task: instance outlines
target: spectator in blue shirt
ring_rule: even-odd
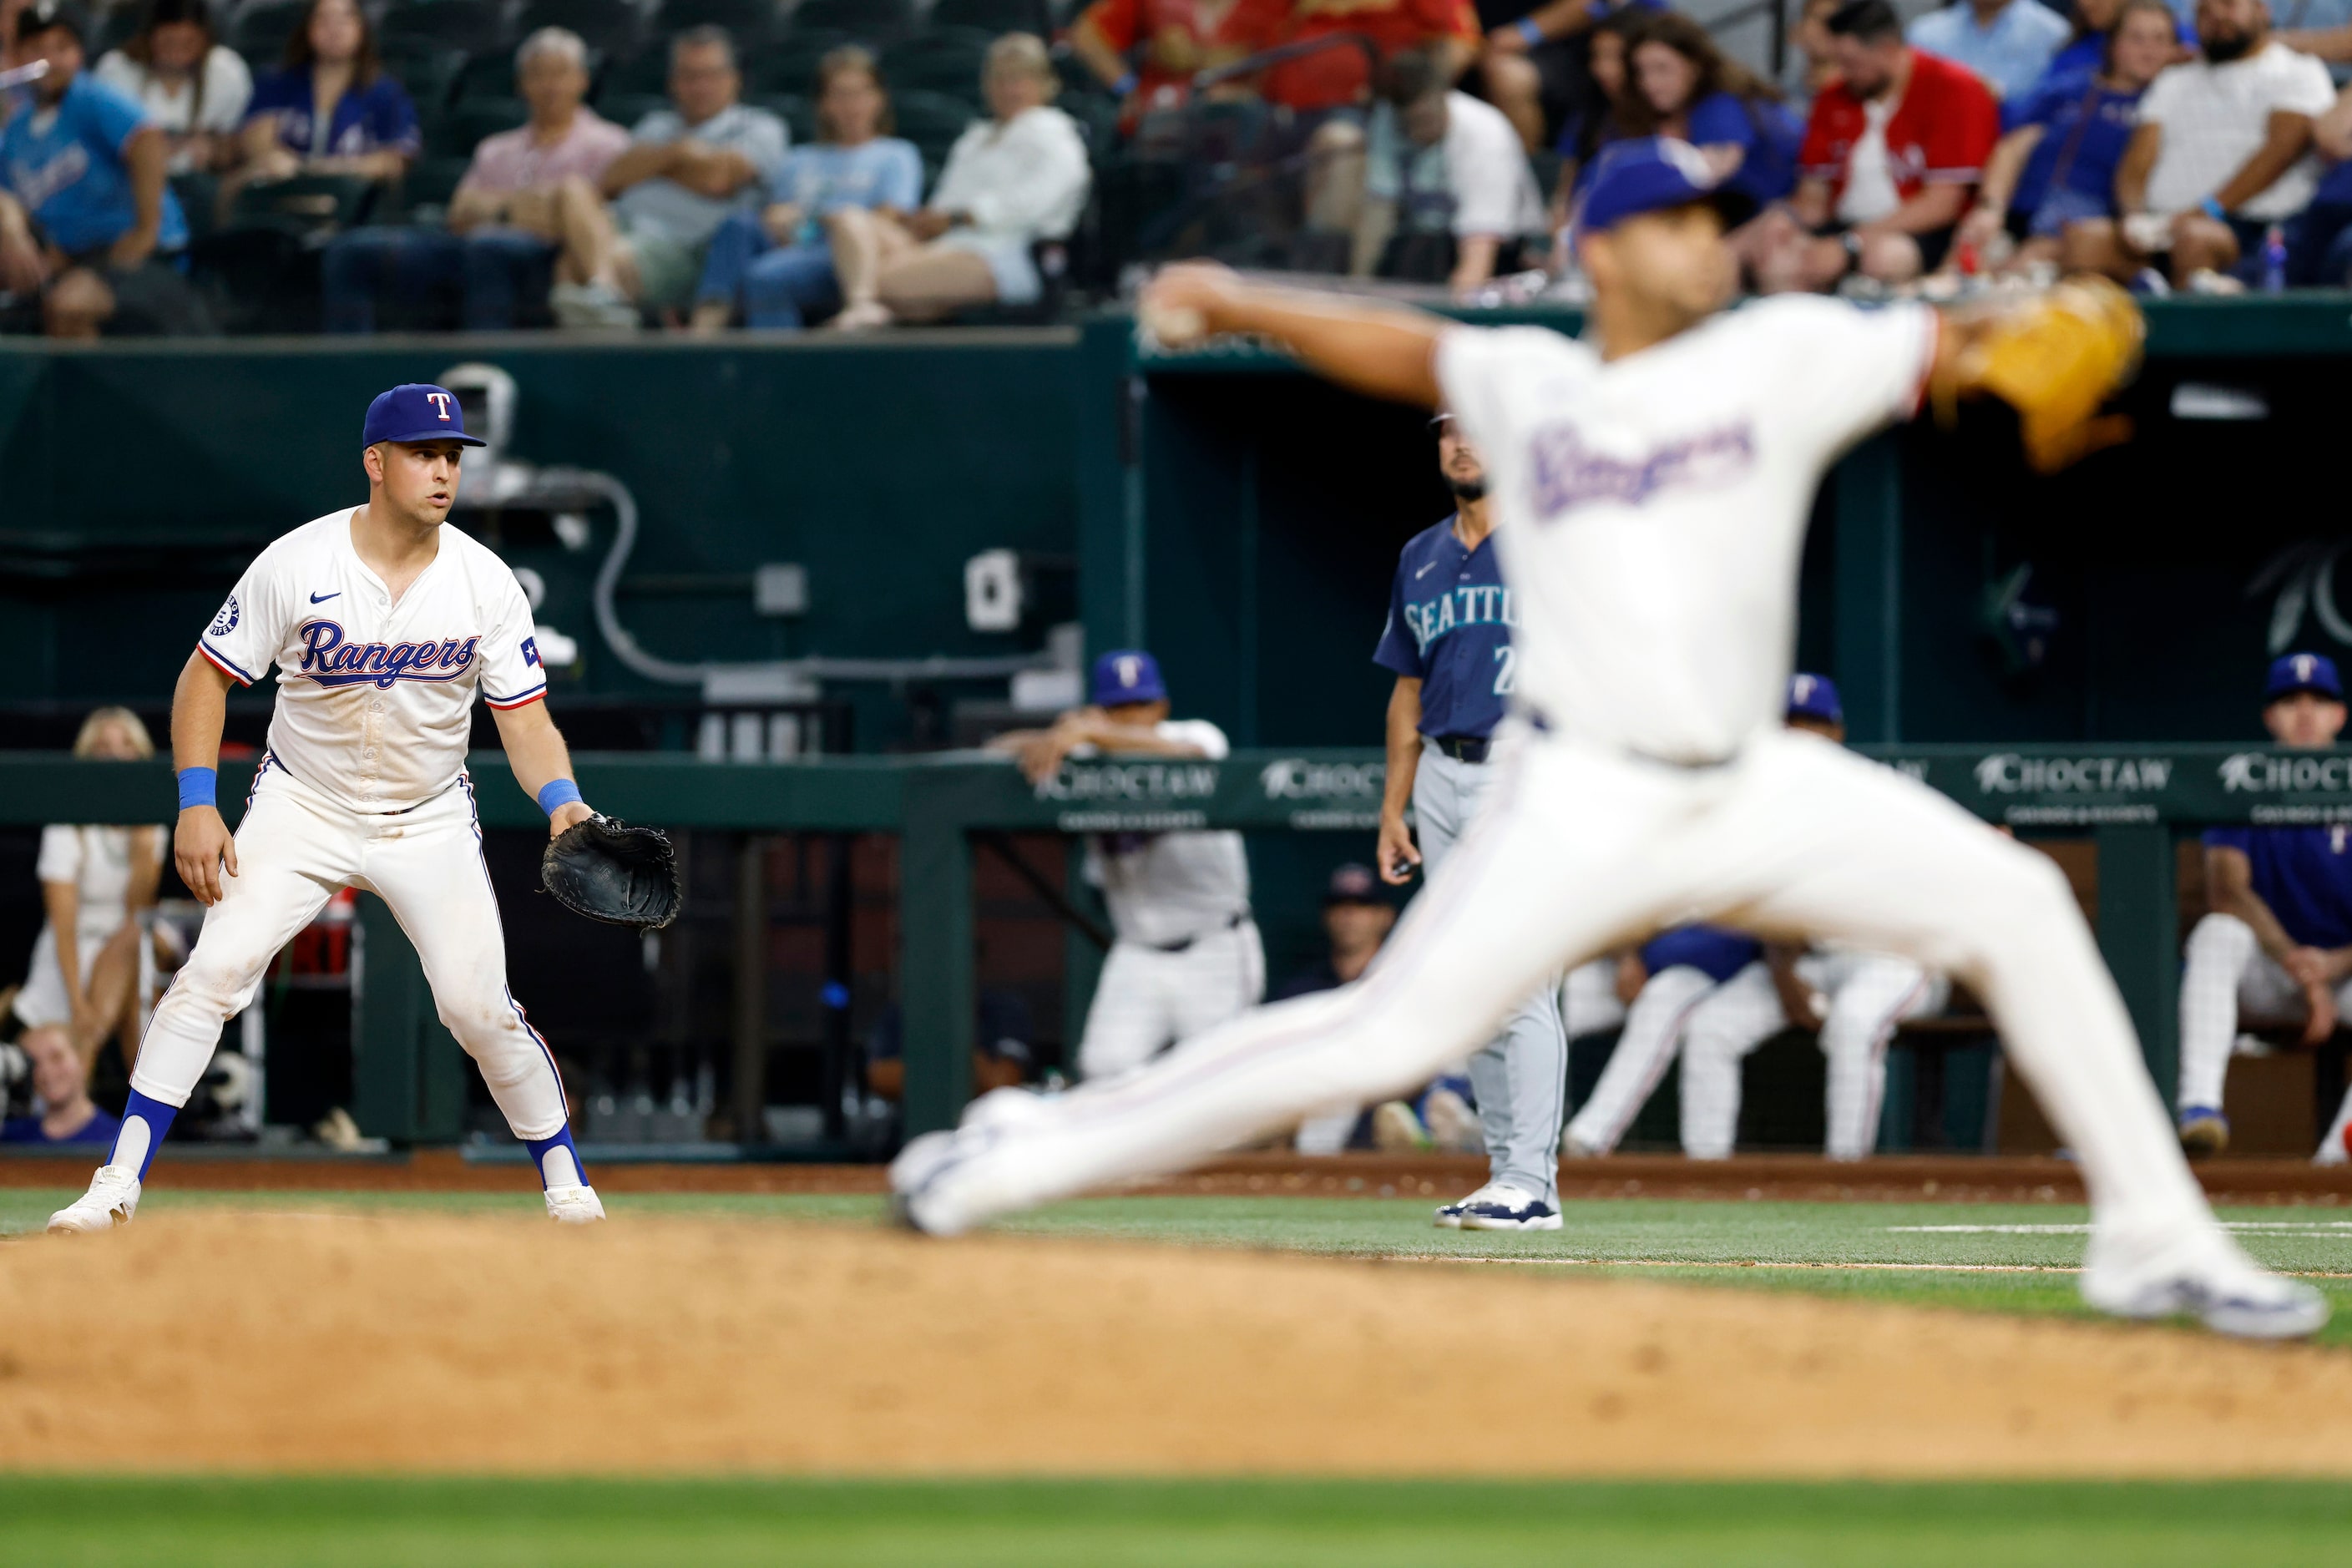
[[[1684,14],[1669,12],[1647,17],[1633,36],[1630,59],[1632,88],[1624,99],[1623,118],[1633,135],[1671,135],[1697,145],[1722,174],[1727,185],[1751,197],[1758,208],[1788,196],[1794,190],[1803,126],[1781,101],[1779,91],[1722,55],[1705,28]]]
[[[281,68],[257,80],[239,142],[244,163],[222,193],[225,207],[239,185],[289,178],[300,174],[343,174],[388,183],[399,179],[422,148],[415,108],[398,81],[382,71],[373,30],[354,0],[310,0],[301,24],[289,39]]]
[[[121,1127],[119,1120],[99,1109],[89,1097],[86,1070],[66,1028],[51,1025],[26,1031],[20,1043],[32,1066],[32,1088],[40,1103],[40,1113],[0,1121],[0,1143],[96,1144],[110,1146]]]
[[[133,102],[84,73],[87,22],[68,0],[40,0],[19,14],[15,37],[19,62],[46,61],[49,71],[35,86],[33,100],[0,130],[0,288],[15,297],[28,326],[35,305],[44,329],[56,337],[90,337],[103,330],[120,332],[199,331],[204,326],[202,308],[172,262],[188,240],[184,220],[166,184],[167,140]]]
[[[2124,0],[2077,0],[2073,8],[2074,30],[2072,38],[2052,58],[2033,89],[2012,102],[2022,104],[2044,88],[2067,79],[2098,73],[2105,68],[2108,41],[2119,23]],[[2174,59],[2185,59],[2195,52],[2199,44],[2190,20],[2168,8],[2179,46]],[[2022,122],[2004,107],[2004,128],[2012,128]]]
[[[1998,260],[2004,235],[2017,245],[2008,267],[2058,262],[2067,224],[2115,216],[2115,174],[2137,126],[2137,105],[2150,81],[2175,58],[2174,17],[2165,0],[2125,0],[2108,43],[2101,73],[2048,82],[2004,111],[2011,127],[1990,158],[1976,205],[1963,220],[1954,249],[1969,247],[1989,264]]]
[[[839,310],[842,300],[825,219],[848,208],[912,212],[921,205],[922,159],[912,142],[891,136],[891,106],[871,54],[851,45],[824,55],[816,76],[817,142],[793,148],[765,186],[762,208],[730,214],[712,237],[691,318],[696,331],[723,330],[740,308],[747,327],[793,330]]]
[[[2054,55],[2070,41],[2071,26],[2056,13],[2034,0],[1954,0],[1944,7],[1916,18],[1906,31],[1910,46],[1954,61],[1975,72],[2000,99],[2022,95],[2040,79]]]

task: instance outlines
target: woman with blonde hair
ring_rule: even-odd
[[[47,918],[34,947],[26,981],[11,1005],[16,1030],[61,1026],[68,1030],[86,1071],[106,1037],[120,1030],[126,1067],[135,1059],[141,1021],[132,1004],[142,966],[139,942],[144,921],[133,917],[154,907],[164,839],[162,827],[53,825],[44,827],[36,867]],[[104,707],[88,715],[72,747],[77,758],[140,763],[153,758],[154,747],[143,721],[125,707]]]

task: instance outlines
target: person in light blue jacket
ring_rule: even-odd
[[[768,185],[761,210],[730,215],[712,238],[691,321],[698,331],[720,331],[740,313],[749,327],[793,330],[840,310],[841,297],[824,218],[846,208],[910,212],[920,205],[922,169],[919,153],[909,142],[883,133],[890,128],[889,101],[870,53],[852,45],[826,54],[818,67],[816,112],[821,140],[793,149]]]

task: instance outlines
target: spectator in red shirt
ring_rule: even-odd
[[[1907,281],[1939,264],[1999,136],[1999,108],[1990,90],[1969,69],[1906,45],[1898,18],[1888,0],[1848,0],[1825,22],[1840,76],[1815,99],[1800,156],[1801,180],[1789,208],[1759,224],[1748,258],[1765,291],[1830,289],[1851,273],[1888,284]]]
[[[1374,42],[1383,63],[1407,49],[1426,48],[1442,57],[1446,80],[1457,79],[1480,45],[1481,32],[1471,0],[1294,0],[1284,43],[1292,43],[1352,33],[1366,35]],[[1267,100],[1298,111],[1322,111],[1363,102],[1373,86],[1361,51],[1334,47],[1274,67],[1266,74],[1260,89]]]
[[[1284,0],[1096,0],[1078,16],[1068,35],[1072,51],[1122,102],[1121,129],[1130,135],[1146,114],[1180,106],[1189,94],[1191,79],[1198,72],[1229,65],[1275,44],[1288,20]]]

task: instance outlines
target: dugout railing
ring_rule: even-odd
[[[1385,773],[1381,753],[1370,750],[1255,750],[1214,761],[1142,759],[1072,763],[1047,784],[1033,786],[1008,763],[971,755],[831,758],[790,763],[710,763],[672,754],[582,753],[574,762],[585,794],[603,809],[636,821],[751,834],[796,832],[886,833],[900,837],[898,986],[906,1025],[905,1127],[911,1133],[951,1124],[969,1095],[974,985],[973,858],[982,836],[1009,830],[1089,833],[1231,828],[1249,831],[1370,833]],[[2263,747],[2146,744],[2079,746],[1917,745],[1862,748],[1986,818],[2032,837],[2087,837],[2096,847],[2098,941],[2140,1031],[2152,1075],[2168,1087],[2175,1074],[2179,933],[2176,840],[2207,824],[2352,824],[2352,752],[2290,752]],[[353,1019],[355,1107],[364,1129],[403,1142],[446,1121],[444,1100],[463,1091],[462,1063],[430,1041],[433,1010],[412,952],[378,900],[362,901],[369,958]],[[0,823],[150,823],[163,816],[173,789],[164,765],[81,762],[56,753],[0,754]],[[543,819],[509,780],[503,755],[479,752],[471,761],[485,827],[531,828]],[[234,821],[250,778],[250,764],[225,764],[220,784]]]

